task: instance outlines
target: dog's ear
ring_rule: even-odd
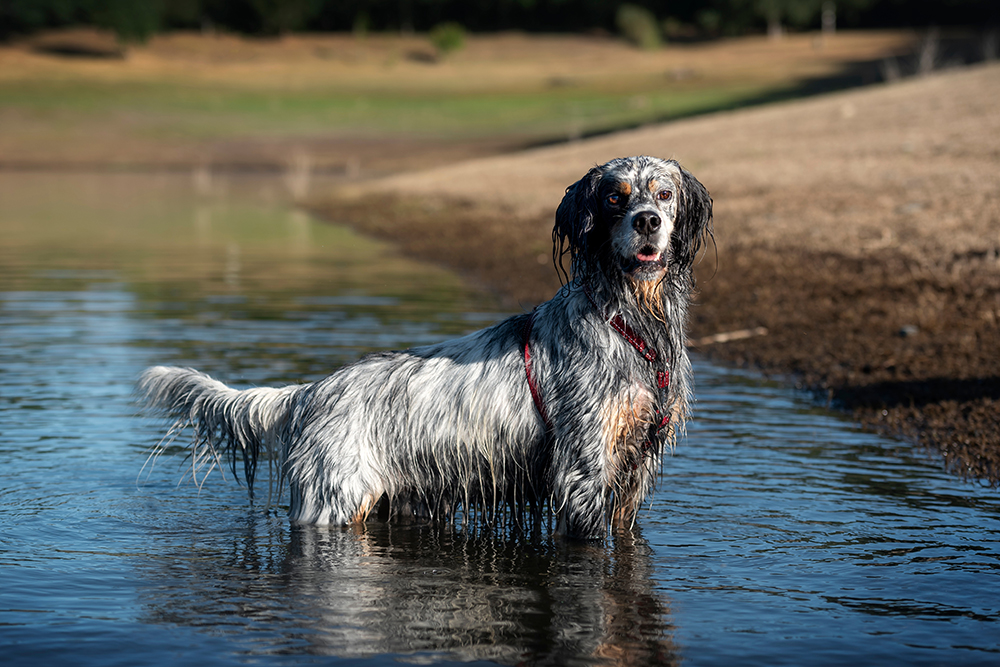
[[[707,238],[712,236],[712,200],[707,190],[695,177],[685,170],[682,170],[682,195],[672,241],[674,258],[680,268],[689,269],[692,265],[699,250]]]
[[[564,196],[556,211],[555,222],[552,234],[553,244],[553,258],[558,270],[566,274],[561,262],[563,256],[568,252],[571,256],[571,269],[574,275],[582,268],[578,260],[586,255],[588,234],[593,229],[598,212],[597,191],[602,172],[599,167],[594,167],[581,179],[567,188]]]

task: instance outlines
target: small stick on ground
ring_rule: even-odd
[[[768,328],[761,326],[753,328],[744,329],[728,332],[723,332],[694,339],[689,339],[687,342],[688,347],[701,347],[705,346],[750,338],[758,336],[763,336],[768,334]]]

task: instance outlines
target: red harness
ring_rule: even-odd
[[[537,380],[533,371],[530,347],[530,340],[537,311],[532,311],[526,323],[523,336],[524,360],[527,381],[533,401],[548,430],[552,431],[552,426],[540,392]],[[661,412],[661,405],[665,405],[669,386],[669,370],[663,369],[657,371],[657,382],[660,404],[654,406],[656,421],[649,437],[642,443],[641,450],[643,460],[653,446],[653,442],[659,433],[670,421],[669,413]],[[629,326],[618,313],[611,318],[604,317],[605,321],[614,329],[650,363],[655,363],[658,358],[658,352]],[[589,290],[585,290],[588,298],[598,311],[602,311],[591,295]],[[638,467],[638,462],[633,462],[631,466],[633,470]]]
[[[524,362],[529,389],[534,403],[548,430],[551,430],[552,426],[549,420],[532,367],[532,363],[530,349],[530,338],[537,311],[533,310],[528,319],[525,327],[523,339],[524,341]]]

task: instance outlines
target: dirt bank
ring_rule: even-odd
[[[714,197],[718,260],[710,253],[700,266],[700,294],[693,315],[691,336],[696,342],[715,333],[764,327],[768,334],[724,342],[700,341],[699,350],[711,357],[790,377],[852,413],[866,426],[911,439],[940,451],[956,474],[998,482],[1000,467],[1000,65],[994,64],[809,100],[698,118],[519,154],[478,160],[350,187],[318,207],[325,216],[399,243],[404,251],[449,265],[525,307],[549,297],[558,284],[549,261],[551,220],[564,188],[594,164],[621,155],[644,153],[676,158],[709,187]]]

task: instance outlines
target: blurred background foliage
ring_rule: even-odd
[[[754,0],[633,0],[627,4],[605,0],[0,0],[0,40],[48,28],[87,25],[111,29],[122,42],[141,42],[158,32],[179,29],[221,30],[264,36],[299,31],[377,32],[381,31],[424,32],[444,23],[457,24],[470,31],[523,30],[533,32],[571,32],[597,31],[618,32],[641,45],[654,45],[661,34],[670,39],[700,39],[786,29],[819,29],[824,11],[834,10],[837,28],[869,28],[947,26],[983,26],[1000,22],[1000,3],[995,0]],[[643,16],[656,18],[659,34],[653,34]]]

